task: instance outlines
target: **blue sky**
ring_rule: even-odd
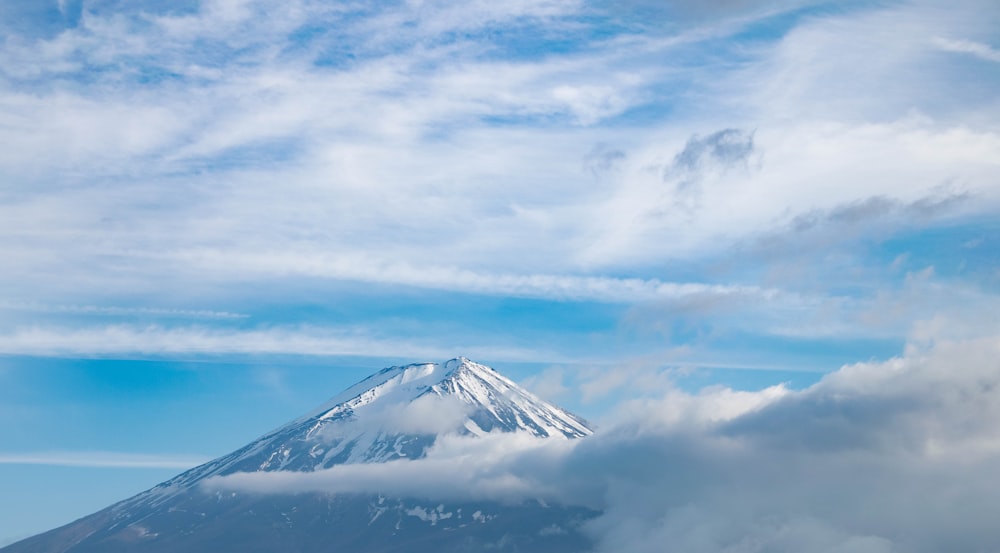
[[[0,7],[0,450],[0,544],[61,524],[156,483],[186,464],[228,452],[387,364],[466,356],[495,367],[537,392],[599,422],[634,397],[720,386],[756,391],[779,383],[802,389],[847,364],[885,361],[940,344],[1000,337],[1000,12],[993,2],[720,2],[574,1],[340,3],[309,0],[93,1],[9,0]]]

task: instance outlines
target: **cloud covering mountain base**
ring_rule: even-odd
[[[779,386],[752,393],[714,387],[693,395],[672,388],[658,400],[639,400],[622,405],[614,421],[584,440],[541,440],[519,435],[490,435],[482,439],[445,436],[421,460],[338,467],[307,473],[244,473],[213,479],[203,485],[212,491],[227,490],[256,493],[379,493],[446,502],[480,500],[578,505],[602,512],[582,527],[599,552],[658,553],[666,549],[691,552],[796,552],[985,551],[1000,541],[993,514],[1000,510],[1000,483],[994,478],[1000,463],[1000,401],[1000,340],[994,337],[909,348],[905,355],[885,362],[847,365],[806,390],[796,391]]]

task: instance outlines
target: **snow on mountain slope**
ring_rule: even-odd
[[[312,471],[340,464],[381,462],[404,458],[421,458],[440,434],[480,435],[491,432],[527,432],[535,436],[562,439],[585,437],[593,432],[584,420],[536,397],[491,368],[461,357],[442,363],[425,363],[387,368],[354,385],[310,413],[266,435],[238,450],[187,472],[150,490],[147,497],[135,498],[157,502],[206,478],[240,472],[271,471]]]
[[[341,464],[372,463],[422,457],[441,435],[477,437],[496,432],[524,432],[540,438],[562,440],[586,436],[593,433],[585,421],[530,394],[490,368],[459,357],[443,364],[427,363],[387,368],[346,390],[315,410],[229,454],[188,471],[153,488],[65,526],[2,548],[4,553],[150,553],[238,551],[269,553],[302,553],[314,551],[382,551],[388,553],[495,551],[529,553],[572,553],[588,549],[589,541],[579,527],[596,513],[586,508],[529,501],[514,505],[484,499],[431,502],[421,497],[386,497],[373,492],[331,493],[318,492],[261,494],[213,491],[200,485],[206,478],[244,472],[315,471]]]
[[[386,406],[390,404],[408,403],[429,395],[458,398],[476,411],[484,410],[492,416],[473,421],[479,428],[468,428],[474,433],[496,429],[506,431],[526,430],[539,437],[555,436],[582,437],[592,432],[584,421],[534,396],[491,368],[463,358],[456,358],[443,364],[429,363],[387,368],[357,384],[332,399],[308,416],[295,422],[335,419],[355,413],[361,414],[365,408],[375,404]]]

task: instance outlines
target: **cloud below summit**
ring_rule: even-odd
[[[490,500],[511,503],[532,499],[591,507],[603,513],[583,526],[602,552],[654,553],[667,542],[689,552],[745,551],[894,551],[933,552],[949,547],[964,551],[984,550],[1000,538],[990,515],[1000,507],[1000,487],[991,476],[1000,464],[1000,406],[993,393],[1000,386],[1000,340],[993,338],[941,343],[929,349],[912,349],[904,356],[882,363],[864,363],[843,367],[809,388],[798,392],[778,388],[738,393],[719,387],[693,395],[670,389],[659,399],[628,402],[593,437],[577,440],[540,440],[518,435],[491,435],[482,440],[445,435],[421,460],[359,466],[340,466],[311,473],[244,473],[210,480],[209,488],[256,493],[378,493],[444,501]]]

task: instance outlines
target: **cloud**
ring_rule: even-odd
[[[370,405],[361,413],[355,412],[352,418],[342,423],[352,429],[365,428],[372,432],[383,432],[391,434],[407,434],[428,435],[448,434],[458,431],[468,419],[471,409],[470,405],[453,396],[423,395],[412,401],[405,403],[390,403],[383,408],[377,403]],[[323,429],[333,436],[340,435],[339,422],[335,422]]]
[[[260,367],[253,370],[253,378],[256,384],[262,389],[273,396],[286,402],[290,402],[294,401],[295,396],[287,381],[287,371],[273,367]]]
[[[289,326],[247,330],[197,326],[169,327],[154,325],[145,326],[117,324],[111,325],[73,328],[50,326],[37,326],[14,329],[0,335],[0,353],[15,355],[72,356],[147,354],[153,355],[194,354],[224,355],[230,354],[353,355],[366,355],[381,351],[411,358],[446,358],[454,355],[456,350],[481,358],[521,360],[538,360],[554,354],[532,350],[490,345],[479,346],[449,347],[412,343],[394,338],[381,338],[360,328]]]
[[[702,181],[713,174],[717,176],[735,168],[748,169],[750,160],[755,151],[754,140],[754,133],[732,128],[717,131],[705,137],[694,135],[690,137],[682,150],[675,155],[671,164],[663,171],[663,181],[673,184],[673,204],[689,211],[699,208],[702,195]]]
[[[0,338],[5,350],[26,352],[189,351],[353,351],[388,347],[402,355],[454,355],[454,344],[424,346],[376,332],[378,340],[333,332],[289,329],[289,303],[317,305],[313,313],[343,313],[357,282],[377,285],[378,301],[352,311],[350,322],[376,329],[382,316],[413,328],[464,328],[481,313],[414,315],[410,301],[420,296],[479,306],[506,298],[601,303],[601,321],[586,317],[588,342],[641,351],[732,333],[820,337],[868,334],[902,340],[918,310],[899,308],[907,297],[864,270],[882,262],[868,240],[938,223],[976,224],[995,219],[998,197],[995,82],[977,66],[940,48],[990,53],[997,9],[986,2],[945,11],[921,1],[830,10],[804,2],[765,11],[744,2],[611,6],[573,1],[361,4],[269,0],[247,2],[86,4],[78,25],[53,34],[20,30],[0,46],[0,181],[8,183],[0,194],[0,289],[26,303],[127,317],[190,317],[227,323],[226,314],[253,313],[258,334],[206,328],[71,327],[80,317],[65,316],[58,326],[33,326],[28,310],[4,310]],[[535,326],[505,326],[512,343],[536,343],[539,328],[559,339],[569,324],[541,309]],[[120,312],[136,306],[210,305],[212,313]],[[943,186],[976,201],[920,205]],[[623,12],[658,14],[636,26]],[[532,347],[499,356],[530,358]],[[542,358],[573,358],[578,351],[561,351]],[[860,325],[859,310],[881,322]]]
[[[311,472],[270,472],[242,473],[213,477],[201,483],[205,490],[235,490],[252,493],[296,493],[320,491],[327,493],[383,493],[405,497],[428,497],[438,500],[490,500],[516,503],[539,492],[539,497],[549,495],[548,487],[535,480],[514,474],[511,468],[524,461],[529,452],[538,452],[543,448],[550,451],[545,456],[558,455],[568,447],[568,440],[538,438],[525,434],[491,433],[478,438],[470,438],[448,435],[439,438],[428,452],[428,456],[418,461],[393,461],[377,464],[348,464]]]
[[[824,211],[815,211],[798,215],[790,224],[796,232],[805,232],[821,226],[832,230],[833,233],[841,234],[848,229],[868,226],[872,224],[893,219],[912,224],[939,217],[958,208],[970,199],[970,194],[943,190],[935,194],[924,197],[908,203],[883,196],[874,196],[834,207]]]
[[[956,40],[937,37],[933,40],[934,44],[943,50],[949,52],[962,53],[971,55],[987,61],[996,62],[1000,63],[1000,50],[996,49],[989,45],[978,42],[966,40]]]
[[[364,282],[405,285],[422,288],[501,296],[628,303],[667,298],[713,295],[733,297],[746,296],[772,298],[781,294],[778,290],[739,285],[662,281],[658,279],[627,278],[565,274],[530,274],[485,272],[444,265],[421,264],[384,260],[364,254],[352,255],[327,255],[310,252],[291,252],[243,253],[216,251],[198,251],[171,256],[178,261],[216,271],[250,271],[268,274],[290,273]]]
[[[672,165],[665,171],[665,179],[676,172],[687,173],[714,167],[725,169],[738,166],[745,166],[754,150],[754,141],[753,132],[748,132],[738,129],[729,128],[717,131],[705,137],[693,136],[688,140],[684,148],[674,157]]]
[[[766,162],[757,162],[751,154],[750,171],[741,170],[739,161],[728,170],[709,162],[705,170],[689,172],[686,167],[700,167],[701,160],[713,160],[709,146],[685,148],[689,139],[665,141],[642,148],[629,147],[629,157],[622,165],[613,196],[594,209],[592,241],[577,257],[599,266],[640,266],[654,259],[697,262],[710,258],[734,266],[737,262],[723,259],[751,240],[772,235],[797,217],[803,220],[847,206],[877,208],[870,197],[903,204],[891,211],[898,215],[908,204],[911,218],[902,216],[885,219],[884,234],[889,235],[914,226],[929,226],[943,217],[973,219],[977,213],[993,212],[999,199],[989,177],[995,170],[984,146],[1000,144],[995,132],[960,126],[942,130],[929,120],[913,117],[886,123],[860,124],[819,122],[806,118],[773,126],[758,126],[752,136],[753,151],[766,152]],[[677,161],[660,159],[664,150],[679,152]],[[855,209],[838,212],[842,219],[862,213]],[[845,242],[859,239],[857,232],[844,236]],[[865,252],[855,248],[852,255],[865,260]],[[669,167],[667,183],[663,181],[663,167]],[[751,272],[761,267],[743,263]],[[962,198],[977,198],[978,202],[962,202]],[[748,131],[739,136],[749,141]]]
[[[924,195],[906,198],[878,195],[856,199],[822,208],[805,210],[776,224],[767,232],[762,232],[746,241],[738,250],[750,260],[767,262],[772,274],[771,282],[781,282],[784,286],[801,289],[803,282],[809,285],[815,284],[819,275],[804,277],[803,273],[813,269],[832,270],[826,266],[833,259],[867,265],[866,270],[873,271],[881,268],[882,260],[875,262],[855,254],[861,241],[866,244],[879,244],[917,229],[945,225],[973,209],[974,200],[978,194],[944,185],[927,191]],[[782,278],[779,274],[785,264],[791,272],[790,276]]]
[[[90,451],[53,451],[49,452],[26,452],[8,453],[0,452],[0,464],[36,465],[96,468],[173,469],[188,469],[207,462],[210,458],[187,455],[165,455]]]
[[[740,34],[768,17],[718,25],[700,21],[691,32],[655,34],[626,29],[595,40],[587,6],[571,3],[359,10],[312,3],[207,4],[201,9],[108,12],[90,7],[82,27],[48,40],[12,41],[0,50],[19,85],[2,91],[11,132],[0,137],[0,171],[11,183],[0,202],[0,249],[8,263],[0,284],[13,297],[41,305],[159,305],[167,295],[201,305],[206,297],[234,298],[212,312],[249,312],[247,305],[280,305],[306,279],[319,290],[310,300],[331,308],[341,300],[342,281],[380,285],[392,318],[412,318],[400,299],[424,292],[629,305],[625,318],[607,322],[601,339],[624,328],[633,337],[649,321],[676,337],[703,331],[779,329],[783,335],[836,333],[799,323],[795,311],[821,305],[836,313],[859,288],[839,254],[849,251],[860,266],[881,262],[857,242],[951,219],[989,216],[997,207],[995,154],[1000,143],[986,113],[970,120],[924,106],[914,112],[862,117],[817,79],[851,87],[850,69],[811,55],[843,46],[856,55],[853,37],[881,37],[896,15],[912,29],[881,73],[893,82],[919,83],[891,96],[932,88],[949,99],[947,84],[975,79],[918,78],[905,69],[928,61],[926,36],[947,36],[964,18],[928,21],[920,5],[791,16],[787,26],[748,45]],[[561,47],[519,50],[497,33],[449,35],[452,30],[506,27],[543,31]],[[919,202],[945,184],[976,199],[921,212]],[[339,32],[295,33],[306,20]],[[376,327],[375,315],[359,312],[347,323]],[[775,95],[757,100],[760,83],[780,85]],[[832,108],[787,118],[818,101]],[[785,95],[787,82],[803,84],[807,92]],[[823,328],[870,330],[851,321]],[[766,242],[798,224],[801,234]],[[865,85],[864,102],[883,98]],[[190,48],[200,36],[215,47]],[[254,308],[255,320],[267,325],[266,314]],[[611,106],[606,118],[586,118]],[[57,91],[38,83],[62,82]],[[419,40],[393,39],[409,32]],[[449,16],[435,23],[435,9]]]
[[[1000,465],[1000,404],[994,396],[1000,384],[1000,336],[975,340],[939,343],[928,349],[913,347],[896,359],[845,366],[801,392],[777,387],[750,393],[714,387],[693,395],[673,390],[658,399],[626,403],[592,438],[550,441],[515,435],[491,435],[482,440],[452,436],[439,440],[424,459],[372,465],[347,465],[310,473],[244,473],[211,480],[207,487],[266,493],[317,491],[333,493],[382,493],[447,501],[485,499],[514,503],[531,499],[592,507],[602,513],[584,526],[599,552],[658,553],[666,542],[686,551],[893,551],[934,552],[949,547],[970,551],[988,549],[1000,536],[991,515],[999,507],[1000,486],[992,476]]]
[[[18,301],[0,312],[0,352],[31,355],[204,354],[274,353],[399,355],[533,360],[574,359],[579,347],[550,352],[531,347],[465,344],[371,331],[392,316],[407,330],[470,327],[525,298],[565,302],[556,309],[528,309],[538,323],[506,326],[490,340],[556,347],[568,327],[597,348],[641,354],[653,347],[672,360],[695,356],[701,338],[732,334],[779,357],[788,343],[831,350],[832,338],[912,340],[912,348],[981,336],[995,325],[995,282],[949,271],[945,245],[929,260],[914,253],[888,279],[877,268],[907,251],[872,252],[907,230],[976,225],[989,237],[999,207],[996,75],[982,68],[997,61],[995,1],[943,7],[935,0],[828,8],[809,2],[783,2],[763,10],[752,2],[421,2],[372,5],[295,1],[120,2],[5,2],[0,63],[0,289]],[[871,389],[833,391],[830,381],[806,392],[667,394],[675,410],[645,399],[623,410],[621,445],[655,485],[648,491],[622,470],[619,488],[596,476],[592,488],[565,481],[568,462],[584,470],[613,438],[589,440],[551,463],[554,490],[606,509],[593,528],[610,550],[615,537],[640,552],[668,541],[688,551],[927,549],[897,542],[907,509],[932,509],[915,495],[896,504],[906,477],[925,495],[992,507],[919,443],[956,443],[915,422],[922,413],[938,413],[945,424],[989,434],[981,425],[950,419],[928,396],[892,379],[883,385],[909,391],[883,400]],[[304,310],[273,308],[297,302],[323,313],[350,313],[343,281],[378,285],[358,327],[295,324]],[[635,385],[669,390],[669,373],[625,367],[582,388],[592,402]],[[496,494],[516,498],[533,473],[519,470],[525,456],[490,476]],[[85,316],[193,318],[198,325],[73,325]],[[413,297],[437,299],[472,307],[414,316]],[[954,522],[960,508],[943,501],[938,519],[914,517],[927,532]],[[918,351],[898,362],[920,383]],[[535,384],[560,393],[567,381],[558,374]],[[983,459],[971,461],[970,474],[992,483]],[[639,463],[645,457],[673,470],[677,479]],[[951,533],[939,549],[961,549],[962,538]],[[59,323],[33,324],[26,315],[40,312]],[[866,478],[871,492],[847,480],[852,471]],[[899,435],[898,443],[880,441],[880,429]],[[213,309],[172,310],[171,305],[212,305]],[[651,509],[629,513],[630,497]],[[952,393],[987,401],[973,388]],[[850,372],[882,374],[889,365]],[[788,416],[802,423],[772,429]],[[254,328],[238,327],[252,311]],[[828,514],[819,499],[842,508]]]
[[[584,166],[590,173],[596,177],[607,172],[611,171],[627,157],[624,151],[612,147],[603,143],[598,143],[584,157]]]
[[[194,319],[244,319],[250,316],[246,314],[211,310],[180,309],[151,307],[132,307],[81,305],[51,305],[36,303],[9,301],[0,300],[0,310],[9,310],[42,313],[118,316],[128,316],[132,315],[145,316]]]
[[[910,256],[885,257],[880,263],[866,263],[853,257],[854,234],[881,249],[880,241],[896,240],[883,227],[907,211],[895,203],[889,212],[871,219],[831,222],[820,216],[815,226],[802,231],[787,230],[734,255],[754,256],[767,272],[766,280],[783,287],[785,298],[801,294],[796,302],[769,301],[759,302],[750,297],[730,298],[693,296],[630,306],[621,319],[621,324],[633,332],[657,337],[680,349],[657,360],[663,365],[712,366],[713,355],[725,350],[731,340],[743,340],[742,336],[752,335],[789,344],[843,342],[848,349],[851,341],[891,341],[894,350],[900,342],[926,343],[944,337],[953,340],[979,337],[997,332],[998,327],[992,314],[1000,307],[1000,299],[992,291],[989,273],[980,278],[964,278],[960,261],[947,260],[938,265],[926,265],[923,231],[906,239],[904,251],[920,251],[923,261],[917,262]],[[770,351],[763,359],[744,350],[740,355],[727,357],[728,363],[746,367],[761,363],[790,370],[827,370],[851,357],[794,356],[783,361],[780,351]],[[850,288],[827,293],[816,292],[834,280]],[[828,270],[840,273],[836,279],[827,276]]]
[[[598,551],[656,552],[659,543],[676,543],[688,551],[750,550],[755,551],[830,551],[864,547],[876,550],[933,551],[948,544],[972,551],[997,540],[997,532],[978,509],[995,507],[997,487],[988,476],[1000,463],[1000,430],[993,422],[1000,407],[991,390],[1000,380],[1000,368],[995,357],[1000,343],[994,335],[988,339],[946,345],[884,362],[846,366],[806,391],[781,394],[719,424],[694,429],[686,420],[661,417],[673,407],[666,401],[616,430],[621,436],[628,427],[648,430],[601,444],[595,442],[576,450],[583,467],[598,472],[597,458],[612,464],[613,456],[651,459],[628,464],[635,478],[609,487],[605,512],[591,527],[601,544]],[[917,498],[946,498],[942,504]]]
[[[418,268],[432,260],[458,272],[563,275],[596,268],[617,276],[724,248],[787,213],[792,216],[873,195],[895,197],[902,186],[919,192],[954,177],[985,188],[993,170],[975,169],[996,147],[988,129],[928,112],[920,124],[883,118],[829,127],[842,120],[840,111],[789,120],[769,115],[773,97],[754,102],[761,84],[783,86],[789,72],[812,93],[788,99],[787,109],[830,99],[832,87],[817,85],[810,53],[852,43],[852,36],[877,37],[866,18],[891,19],[897,12],[861,10],[797,20],[793,30],[745,50],[733,36],[748,25],[700,23],[695,32],[659,37],[624,31],[595,41],[588,6],[575,2],[398,6],[370,10],[308,2],[218,3],[196,9],[88,10],[83,27],[53,39],[7,43],[0,52],[19,85],[3,92],[8,134],[0,133],[0,173],[23,185],[6,190],[17,203],[0,205],[4,234],[18,232],[3,248],[18,269],[5,278],[24,284],[73,267],[79,293],[118,288],[112,281],[134,275],[154,291],[171,282],[196,285],[219,279],[269,278],[274,272],[235,274],[221,269],[251,256],[289,262],[285,274],[315,274],[307,269],[339,256],[345,265]],[[644,168],[672,166],[671,182],[683,206],[701,206],[692,219],[649,216],[664,209],[663,182]],[[587,170],[615,166],[601,178],[581,183],[578,159],[595,144],[614,145],[588,155]],[[749,151],[769,154],[760,174],[736,174]],[[904,71],[917,51],[906,50],[878,75],[914,77]],[[203,255],[218,257],[212,273],[185,272],[181,263]],[[730,167],[717,187],[694,183],[708,167]],[[930,73],[906,92],[951,83]],[[529,40],[539,30],[562,49],[550,52]],[[724,63],[702,59],[703,49],[721,48]],[[297,33],[307,22],[324,33]],[[922,29],[928,22],[913,16],[905,21]],[[315,271],[329,279],[349,270]],[[214,47],[192,47],[200,36]],[[691,128],[719,129],[707,134],[692,134]],[[506,32],[462,33],[502,27]],[[379,275],[355,269],[363,279]]]
[[[571,392],[564,382],[564,368],[555,365],[528,377],[520,381],[519,384],[539,397],[547,398],[550,401],[558,402]]]

